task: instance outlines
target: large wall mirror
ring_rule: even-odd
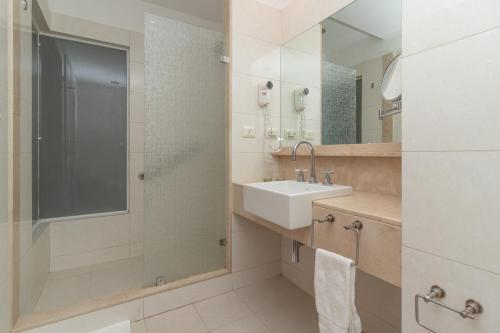
[[[282,146],[290,146],[300,140],[306,140],[318,145],[385,143],[401,143],[401,67],[400,62],[401,40],[401,0],[357,0],[283,45],[281,51],[282,62],[281,69],[281,130]]]

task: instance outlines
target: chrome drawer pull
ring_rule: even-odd
[[[334,223],[335,221],[335,217],[331,214],[329,214],[324,217],[326,218],[320,219],[313,219],[313,224],[314,222],[321,223]]]
[[[419,307],[419,300],[422,299],[426,303],[430,302],[447,309],[458,314],[465,319],[475,319],[475,315],[482,313],[483,311],[481,304],[471,299],[467,300],[465,304],[465,308],[462,310],[454,308],[436,300],[445,298],[446,292],[440,287],[434,284],[431,288],[429,293],[425,296],[420,294],[415,295],[415,319],[417,324],[429,331],[435,333],[440,333],[437,331],[432,329],[425,324],[420,320]]]

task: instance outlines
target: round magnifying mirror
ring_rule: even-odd
[[[393,102],[397,102],[401,100],[402,91],[401,76],[401,55],[396,55],[390,63],[384,73],[381,86],[381,91],[384,98],[388,101]]]

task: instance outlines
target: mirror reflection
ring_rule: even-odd
[[[337,144],[356,144],[401,142],[401,64],[400,60],[401,40],[401,0],[382,0],[376,2],[368,0],[358,0],[305,32],[284,44],[281,51],[282,59],[282,99],[281,122],[283,146],[291,146],[299,140],[306,140],[316,144],[330,145]]]

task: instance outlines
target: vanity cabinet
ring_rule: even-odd
[[[315,220],[324,220],[327,215],[331,214],[334,218],[334,222],[322,222],[315,221],[313,225],[313,238],[312,243],[314,248],[322,248],[355,260],[356,250],[356,232],[353,230],[347,230],[343,227],[351,225],[357,221],[361,222],[363,226],[360,231],[358,268],[366,272],[399,287],[401,286],[401,227],[346,213],[322,207],[313,206],[313,217]]]

